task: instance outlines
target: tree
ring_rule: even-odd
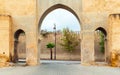
[[[50,58],[52,61],[52,48],[56,47],[55,46],[55,44],[51,43],[49,43],[45,46],[50,49]]]
[[[73,52],[74,49],[75,51],[76,46],[80,45],[79,44],[78,35],[74,32],[73,31],[68,29],[69,28],[64,28],[63,31],[63,36],[61,40],[62,40],[62,43],[60,43],[61,47],[62,45],[65,51],[66,50],[71,53]]]
[[[100,43],[99,41],[100,49],[100,50],[103,54],[105,51],[104,48],[105,50],[104,45],[104,37],[105,37],[104,33],[100,31]]]

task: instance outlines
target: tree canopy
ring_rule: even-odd
[[[67,29],[69,28],[64,28],[63,31],[63,36],[61,40],[62,40],[62,43],[60,43],[61,47],[62,45],[65,51],[66,50],[69,52],[73,52],[74,49],[75,51],[76,46],[80,45],[79,44],[79,42],[78,35],[76,33],[71,30]]]

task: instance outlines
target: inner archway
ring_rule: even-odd
[[[16,31],[14,35],[14,40],[15,38],[14,45],[14,62],[23,61],[24,61],[24,60],[26,57],[26,39],[25,32],[22,30],[20,29]],[[21,59],[23,60],[20,60]]]
[[[95,42],[94,40],[95,44],[94,43],[95,47],[95,61],[99,62],[103,62],[106,61],[106,53],[107,45],[106,47],[107,42],[106,37],[107,37],[107,33],[105,29],[101,27],[98,27],[95,31]]]
[[[52,16],[56,18],[50,20],[50,22],[48,22],[44,23],[44,22],[46,18],[46,17],[50,16],[48,15],[58,10],[66,11],[72,14],[72,16],[74,16],[77,21],[78,25],[79,24],[77,28],[76,26],[76,24],[75,24],[71,26],[72,28],[69,29],[72,30],[73,27],[74,29],[73,31],[77,31],[76,32],[78,36],[79,46],[77,48],[80,50],[78,50],[74,53],[77,53],[73,55],[73,57],[74,59],[75,56],[74,55],[76,55],[78,54],[77,58],[78,56],[77,60],[80,60],[80,51],[81,50],[80,43],[80,31],[81,31],[79,18],[78,17],[74,11],[70,8],[66,6],[60,4],[56,4],[58,5],[55,5],[48,9],[42,16],[40,20],[38,29],[39,31],[39,35],[41,32],[44,33],[48,31],[50,33],[54,33],[52,34],[51,34],[47,37],[49,37],[49,41],[50,42],[54,42],[54,34],[55,32],[53,28],[54,28],[54,23],[56,25],[57,33],[56,32],[57,37],[56,35],[57,42],[59,42],[58,39],[59,38],[60,40],[61,36],[61,30],[62,28],[66,28],[68,26],[65,26],[63,20],[62,23],[60,22],[59,18],[62,17],[63,19],[66,18],[66,20],[64,21],[70,22],[69,25],[71,25],[71,22],[69,19],[70,16],[66,16],[66,17],[59,16],[62,12],[60,11],[59,12],[59,15],[54,16],[56,15],[54,15]],[[47,59],[49,56],[48,54],[44,55],[42,55],[42,51],[44,53],[43,49],[44,50],[46,50],[46,48],[42,48],[42,47],[45,47],[45,43],[44,46],[43,46],[43,42],[44,42],[48,41],[47,39],[42,38],[40,42],[39,41],[39,45],[41,45],[41,47],[38,47],[42,49],[40,49],[41,54],[40,52],[40,54],[41,56],[46,57],[46,55],[48,55]],[[58,43],[56,48],[57,50],[57,54],[61,52],[63,51],[58,50],[59,48],[60,50],[60,45],[59,47]],[[60,56],[62,55],[58,56],[57,55],[57,60]],[[43,24],[45,24],[47,25],[43,27]],[[49,53],[48,49],[46,53]],[[56,19],[58,19],[57,21],[57,22],[56,24]],[[53,37],[51,40],[50,37]],[[58,16],[60,17],[58,18],[56,17]],[[60,27],[57,26],[58,24],[59,26]],[[42,30],[45,29],[46,28],[46,30]],[[44,39],[45,41],[42,40]],[[52,21],[52,25],[51,23]],[[50,27],[51,25],[51,29]],[[76,28],[74,28],[75,26]],[[40,35],[39,37],[41,37]],[[65,53],[61,53],[63,54]]]

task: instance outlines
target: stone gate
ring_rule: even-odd
[[[0,52],[1,54],[5,54],[12,59],[14,58],[15,54],[15,44],[13,43],[17,42],[17,38],[16,40],[15,36],[20,36],[18,35],[22,32],[18,31],[20,30],[24,31],[26,38],[26,63],[29,65],[35,65],[39,64],[39,57],[40,53],[38,49],[38,45],[39,39],[38,34],[39,36],[41,24],[46,15],[50,13],[52,11],[58,8],[62,8],[67,10],[74,14],[78,20],[80,24],[81,30],[81,63],[83,64],[87,64],[93,62],[94,62],[94,38],[94,33],[96,29],[100,29],[98,28],[100,27],[106,31],[108,34],[108,30],[114,29],[116,28],[116,27],[117,26],[119,30],[119,22],[115,27],[114,27],[109,26],[108,19],[110,14],[119,13],[120,13],[119,11],[120,7],[119,8],[120,1],[118,0],[114,1],[116,0],[11,0],[13,1],[5,0],[0,0],[0,30],[0,41],[1,39],[0,46]],[[119,46],[120,47],[119,45],[115,46],[117,44],[112,41],[111,43],[111,39],[108,39],[106,53],[106,60],[109,56],[110,50],[113,48],[110,48],[114,45],[111,44],[115,44],[114,46],[116,50]],[[109,35],[106,39],[116,35],[110,35],[113,33],[107,35]],[[118,19],[113,19],[112,22],[116,20]],[[115,41],[120,41],[117,39],[115,39]],[[116,33],[118,32],[117,30]],[[17,35],[16,33],[17,31]]]

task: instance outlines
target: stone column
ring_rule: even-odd
[[[120,14],[111,14],[109,17],[108,30],[109,30],[108,33],[108,42],[109,46],[108,49],[109,47],[109,52],[113,51],[114,50],[120,50],[120,43],[119,45],[120,41],[119,38],[120,40]]]
[[[108,27],[107,25],[108,33],[108,48],[107,46],[109,53],[108,51],[109,55],[108,53],[109,57],[109,61],[111,65],[113,63],[111,63],[114,58],[114,54],[116,54],[113,52],[119,52],[120,50],[120,14],[111,14],[110,16],[109,14],[108,21]],[[118,66],[118,65],[117,64],[117,66]]]
[[[82,34],[81,48],[81,64],[89,64],[93,62],[94,62],[94,31],[90,31],[86,30],[87,31],[83,31]]]
[[[26,38],[26,64],[31,66],[34,65],[38,65],[39,63],[39,58],[38,45],[37,35],[35,31],[29,31],[28,33],[27,31]]]
[[[10,59],[12,58],[10,58],[10,54],[12,51],[12,44],[13,46],[12,40],[11,33],[12,35],[12,30],[11,17],[8,15],[4,13],[5,14],[1,14],[0,17],[0,54],[2,54],[6,56]]]

